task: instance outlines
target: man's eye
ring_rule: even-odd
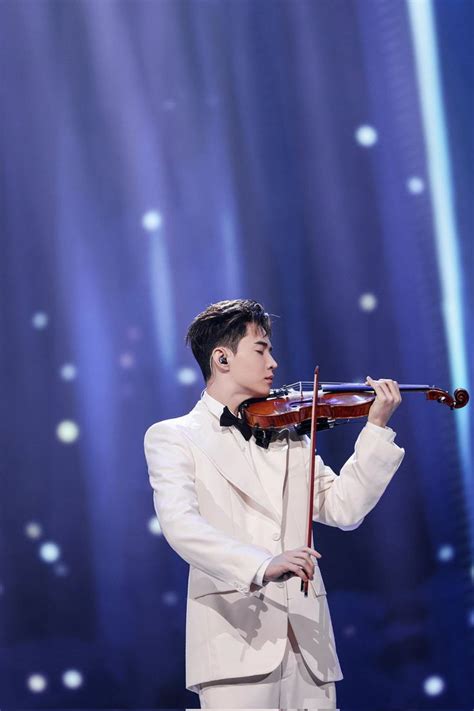
[[[264,353],[264,351],[258,350],[255,352],[262,354]]]

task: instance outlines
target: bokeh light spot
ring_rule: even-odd
[[[62,676],[62,681],[64,686],[70,689],[76,689],[83,685],[83,675],[77,670],[73,669],[69,669],[64,672]]]
[[[70,420],[64,420],[59,423],[56,429],[56,435],[59,440],[63,443],[68,444],[75,442],[79,436],[79,427],[74,421]]]
[[[119,360],[120,366],[124,369],[130,369],[134,367],[135,363],[135,358],[133,354],[129,352],[125,352],[120,355]]]
[[[371,147],[376,143],[378,139],[378,135],[376,129],[369,125],[362,125],[357,128],[355,133],[355,137],[357,142],[362,146],[367,147]]]
[[[361,295],[359,299],[359,306],[361,310],[366,312],[370,312],[374,311],[377,307],[378,303],[377,297],[372,293],[367,292]]]
[[[45,676],[41,674],[33,674],[28,677],[27,681],[27,685],[30,690],[35,693],[40,693],[44,691],[47,686],[47,680]]]
[[[162,596],[163,603],[169,606],[173,606],[177,604],[178,600],[178,597],[176,593],[172,591],[167,591],[169,592],[165,592]]]
[[[436,696],[442,693],[445,687],[444,680],[440,676],[434,675],[427,678],[424,682],[423,686],[425,693],[429,696]]]
[[[68,575],[69,571],[68,567],[65,565],[61,563],[60,563],[55,566],[54,570],[55,574],[59,577],[64,577]]]
[[[41,525],[37,522],[31,521],[25,525],[24,531],[26,536],[32,539],[36,539],[40,538],[43,532]]]
[[[39,555],[42,560],[47,563],[51,563],[55,562],[59,559],[60,555],[60,548],[56,543],[52,542],[45,542],[40,546],[39,551]]]
[[[447,562],[451,561],[454,557],[454,547],[448,544],[440,546],[438,550],[438,560],[442,562]]]
[[[160,524],[157,517],[155,516],[154,516],[148,520],[148,528],[151,534],[159,536],[162,535],[162,532]]]
[[[197,374],[195,370],[189,367],[183,367],[178,370],[177,377],[179,383],[183,385],[190,385],[195,383],[197,379]]]
[[[39,330],[46,328],[49,320],[48,315],[44,312],[36,312],[32,318],[32,323],[33,327]]]
[[[63,380],[67,381],[71,381],[75,379],[77,375],[77,369],[75,365],[71,363],[66,363],[61,367],[60,372],[60,376]]]
[[[410,193],[415,195],[420,194],[424,191],[425,187],[425,183],[420,177],[416,176],[411,176],[407,181],[406,186],[407,184],[407,189]]]
[[[158,211],[154,210],[148,210],[142,217],[142,225],[145,230],[149,232],[153,232],[157,230],[161,227],[163,220],[161,215]]]

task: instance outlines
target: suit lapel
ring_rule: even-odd
[[[280,518],[271,504],[265,491],[244,452],[230,428],[222,428],[217,419],[210,412],[204,403],[198,402],[182,424],[178,426],[185,436],[189,439],[206,455],[219,471],[230,483],[252,499],[254,507],[273,519],[280,522]]]

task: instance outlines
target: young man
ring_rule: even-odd
[[[207,384],[200,401],[188,415],[152,425],[145,434],[145,451],[156,511],[164,536],[172,547],[190,565],[186,638],[186,687],[200,694],[201,708],[303,708],[336,709],[335,681],[342,679],[324,586],[318,564],[319,552],[304,545],[310,456],[308,436],[298,437],[293,429],[281,431],[266,448],[258,445],[245,426],[233,417],[244,399],[269,395],[277,363],[272,354],[270,320],[260,304],[246,299],[215,303],[195,318],[186,335]],[[393,442],[395,433],[385,425],[402,400],[395,381],[366,379],[377,394],[365,425],[357,439],[354,453],[342,468],[339,476],[316,455],[313,520],[345,530],[355,529],[380,498],[403,458],[405,451]],[[309,582],[307,598],[300,591],[301,580]]]

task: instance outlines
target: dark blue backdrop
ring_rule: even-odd
[[[435,384],[450,390],[473,381],[473,268],[472,1],[311,0],[4,0],[0,6],[1,103],[0,151],[2,447],[0,513],[0,702],[3,708],[196,707],[198,697],[184,690],[184,625],[187,566],[167,547],[154,517],[142,446],[144,432],[152,422],[189,411],[201,392],[200,376],[182,339],[193,316],[214,300],[238,297],[257,298],[275,315],[273,340],[281,384],[309,378],[318,362],[323,380],[363,380],[366,375]],[[473,476],[471,467],[472,407],[456,412],[408,394],[392,421],[407,456],[382,500],[358,530],[348,533],[319,526],[315,530],[345,680],[337,686],[342,708],[459,708],[473,703]],[[360,423],[320,435],[320,453],[337,470],[351,453]]]

